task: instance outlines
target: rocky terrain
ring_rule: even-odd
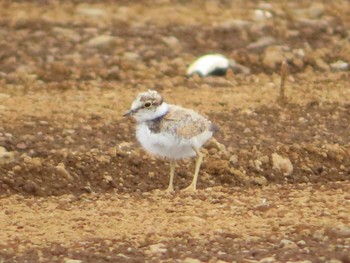
[[[67,1],[5,1],[0,3],[0,262],[207,262],[350,262],[350,97],[349,74],[350,50],[350,6],[348,1],[272,1],[268,3],[252,1]],[[222,129],[202,150],[206,155],[200,174],[197,193],[181,192],[191,182],[195,160],[185,160],[179,163],[175,180],[175,192],[170,194],[162,191],[168,184],[169,163],[144,153],[136,141],[133,121],[122,117],[137,93],[151,88],[159,91],[167,102],[191,108],[205,115]],[[209,53],[220,53],[247,68],[249,72],[238,73],[231,70],[223,77],[185,77],[186,69],[197,57]],[[289,73],[285,80],[285,100],[280,100],[281,64],[284,60],[288,63]]]

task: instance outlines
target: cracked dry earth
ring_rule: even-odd
[[[103,1],[4,1],[0,3],[0,262],[193,262],[350,262],[350,103],[349,70],[350,52],[349,29],[349,1],[272,1],[260,4],[255,1]],[[201,169],[197,193],[181,192],[190,182],[194,168],[193,160],[181,161],[177,168],[174,193],[163,193],[168,183],[169,163],[146,154],[135,141],[133,121],[121,117],[137,93],[151,87],[162,93],[166,101],[194,109],[208,117],[222,129],[203,149],[206,157]],[[196,57],[211,52],[222,53],[250,69],[250,74],[236,74],[231,71],[224,77],[188,78],[184,76],[187,67]],[[286,104],[278,103],[280,77],[278,68],[285,59],[291,72],[286,81]]]

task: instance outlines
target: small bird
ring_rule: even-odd
[[[221,76],[225,75],[230,65],[230,60],[228,59],[224,56],[220,54],[208,54],[199,58],[190,65],[187,70],[186,75],[190,76],[196,73],[200,76],[203,77],[212,75],[215,76]]]
[[[233,59],[229,59],[224,56],[220,54],[209,54],[202,56],[195,60],[188,68],[186,72],[186,76],[189,77],[195,74],[199,75],[200,77],[215,76],[225,76],[229,68],[235,73],[239,73],[248,74],[250,73],[250,69],[244,66],[239,64],[235,61]]]
[[[170,160],[170,178],[167,190],[170,192],[174,191],[173,181],[175,172],[176,161],[181,159],[197,156],[195,170],[192,182],[185,190],[196,190],[197,181],[200,168],[203,158],[203,154],[199,151],[203,144],[209,140],[218,129],[216,125],[212,124],[209,120],[192,110],[164,102],[162,97],[156,90],[148,90],[147,92],[139,93],[136,98],[132,103],[130,110],[126,112],[123,116],[133,116],[136,120],[137,124],[136,131],[136,137],[145,150],[154,155],[165,158]]]

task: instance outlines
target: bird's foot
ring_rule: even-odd
[[[169,186],[165,191],[166,193],[170,193],[174,192],[174,190],[173,186]]]
[[[196,192],[196,186],[194,184],[190,184],[190,185],[182,190],[180,191],[185,192],[191,193],[192,192]]]

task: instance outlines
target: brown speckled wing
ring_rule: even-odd
[[[213,131],[213,126],[210,121],[205,118],[194,111],[177,106],[173,105],[169,105],[169,110],[166,115],[159,118],[148,123],[150,130],[154,133],[164,132],[172,134],[176,134],[179,138],[189,139],[207,130]]]

